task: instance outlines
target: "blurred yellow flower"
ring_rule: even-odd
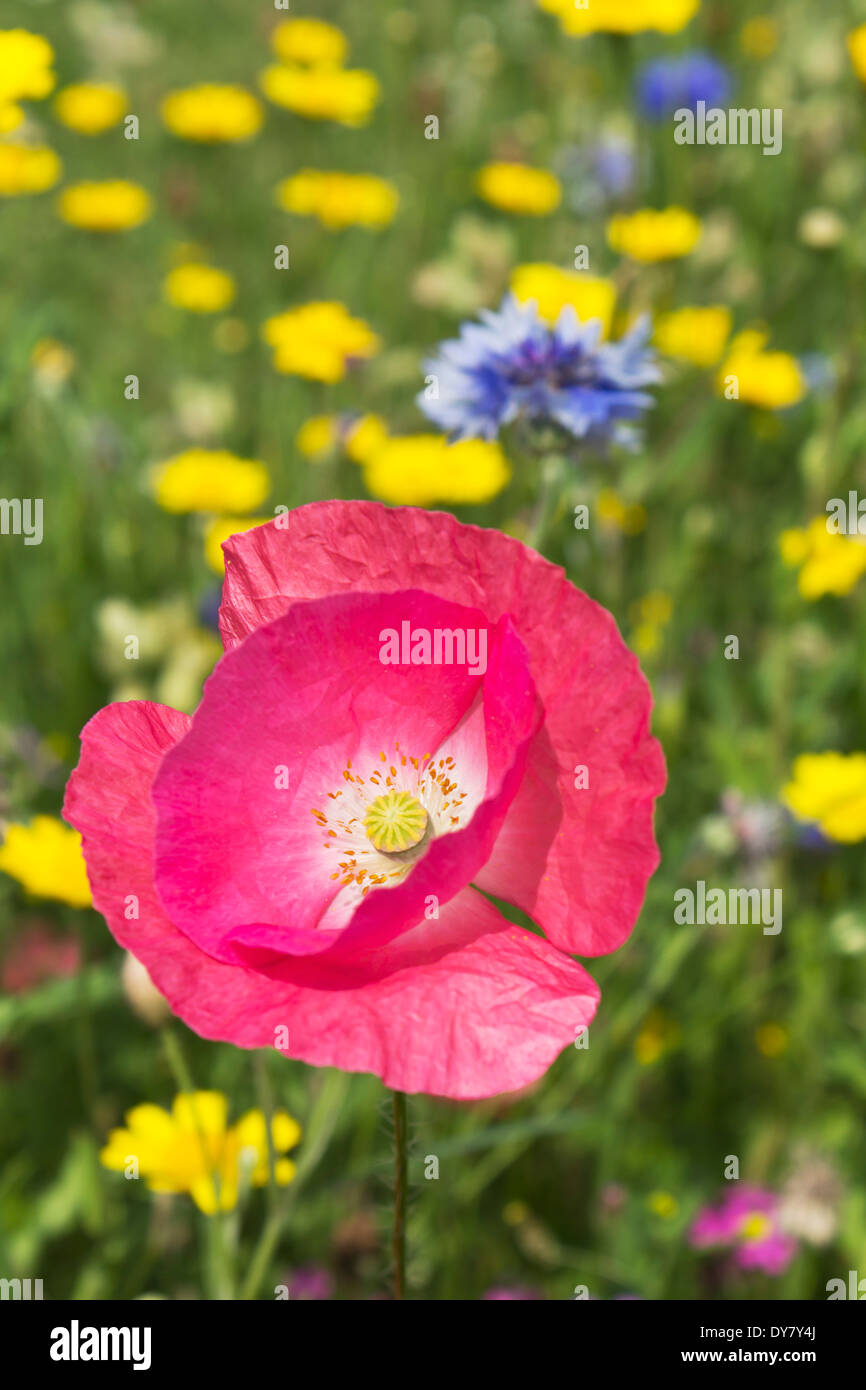
[[[725,306],[685,307],[659,316],[655,324],[654,343],[663,355],[707,368],[716,365],[721,357],[732,328],[732,315]]]
[[[561,186],[555,175],[549,171],[511,162],[493,162],[482,167],[477,176],[476,184],[479,195],[491,205],[504,212],[536,216],[547,215],[557,208],[561,200]]]
[[[780,1024],[771,1022],[760,1026],[755,1031],[755,1040],[757,1048],[765,1057],[772,1058],[782,1055],[788,1046],[789,1036],[787,1029]]]
[[[344,60],[348,47],[346,36],[337,26],[314,18],[303,17],[284,20],[277,25],[271,36],[272,47],[283,63],[313,66],[340,66]]]
[[[257,516],[253,518],[233,517],[218,517],[209,522],[205,532],[204,544],[206,561],[210,568],[220,575],[224,573],[225,565],[222,544],[234,535],[264,524],[274,518]]]
[[[841,754],[834,751],[816,754],[803,754],[794,760],[792,779],[781,791],[781,800],[800,820],[816,823],[827,837],[838,842],[849,844],[866,839],[866,753]]]
[[[57,183],[61,175],[62,167],[60,159],[52,149],[45,147],[29,146],[0,141],[0,196],[18,196],[46,191]]]
[[[170,1112],[154,1104],[140,1104],[125,1114],[126,1127],[112,1130],[99,1158],[104,1167],[144,1179],[150,1191],[165,1193],[188,1193],[204,1214],[234,1210],[243,1178],[256,1187],[268,1184],[269,1166],[266,1118],[260,1110],[249,1110],[234,1126],[228,1126],[228,1102],[225,1096],[213,1090],[177,1094]],[[284,1155],[301,1140],[301,1128],[285,1111],[278,1111],[271,1119],[271,1139],[275,1154]],[[286,1185],[295,1177],[295,1163],[281,1155],[274,1162],[274,1178],[279,1185]]]
[[[652,1009],[636,1038],[634,1045],[634,1056],[641,1066],[650,1066],[675,1045],[679,1039],[679,1027],[660,1009]]]
[[[204,264],[191,262],[173,268],[164,281],[164,297],[175,307],[202,314],[219,312],[232,303],[235,295],[235,283],[233,277],[225,271]]]
[[[673,206],[663,210],[642,209],[630,214],[618,214],[608,221],[606,231],[608,243],[614,251],[644,263],[651,263],[685,256],[693,250],[701,235],[701,223],[696,216],[682,207]]]
[[[54,103],[55,111],[61,123],[81,134],[97,135],[111,128],[123,118],[127,104],[127,96],[124,90],[118,86],[105,83],[79,83],[65,87],[56,95]]]
[[[339,418],[332,415],[319,415],[310,418],[301,425],[295,436],[295,444],[301,454],[307,457],[314,457],[327,453],[336,447],[339,439]]]
[[[270,481],[267,469],[261,461],[241,458],[229,451],[193,447],[157,465],[152,471],[151,482],[156,502],[165,510],[174,513],[193,512],[246,513],[258,507],[269,491]]]
[[[843,596],[850,592],[866,570],[866,543],[858,539],[830,531],[825,516],[817,516],[806,527],[786,530],[780,537],[780,549],[783,560],[787,565],[800,568],[798,588],[802,597],[813,600],[827,594]]]
[[[651,30],[666,33],[678,32],[690,21],[699,8],[700,0],[591,0],[581,8],[572,0],[536,0],[541,8],[558,16],[564,32],[576,35],[603,32],[631,34]]]
[[[719,392],[724,395],[729,389],[729,378],[736,378],[737,398],[765,409],[782,409],[797,403],[806,394],[807,384],[795,357],[785,352],[769,352],[765,351],[768,335],[762,330],[747,330],[737,335],[730,345],[729,352],[719,370],[717,381]]]
[[[652,1213],[663,1219],[672,1219],[679,1210],[679,1204],[674,1196],[666,1191],[658,1190],[651,1193],[647,1199],[647,1206]]]
[[[22,29],[0,30],[0,104],[22,98],[39,99],[46,97],[54,88],[56,77],[51,69],[54,61],[54,52],[52,46],[44,37]]]
[[[798,403],[806,395],[807,385],[796,358],[785,352],[764,350],[769,336],[761,330],[746,330],[734,338],[718,374],[717,385],[720,394],[725,395],[731,390],[730,378],[735,378],[737,394],[734,398],[768,410],[782,409]]]
[[[73,372],[76,361],[74,354],[63,343],[51,338],[45,338],[37,341],[31,353],[30,364],[40,385],[51,391],[63,385]]]
[[[151,216],[153,204],[150,194],[141,186],[125,180],[87,181],[71,185],[62,190],[58,198],[57,211],[62,220],[75,227],[98,232],[111,232],[132,229],[139,226]]]
[[[331,383],[341,380],[353,361],[374,356],[381,347],[381,340],[363,320],[351,317],[344,305],[335,301],[315,301],[284,312],[268,319],[263,326],[264,339],[274,350],[274,367],[280,372]]]
[[[613,489],[601,489],[596,500],[596,511],[602,523],[608,524],[628,535],[637,535],[645,528],[647,516],[645,508],[640,504],[626,504]]]
[[[0,103],[0,136],[10,133],[21,125],[24,119],[24,111],[20,106],[12,102]]]
[[[635,626],[631,639],[632,648],[641,656],[649,656],[655,653],[661,645],[663,630],[670,620],[673,610],[671,598],[662,591],[653,591],[631,605],[630,614]]]
[[[512,273],[510,282],[512,291],[520,303],[535,301],[540,317],[549,324],[555,324],[563,308],[571,304],[575,309],[578,317],[583,323],[596,318],[602,323],[604,339],[609,336],[616,296],[615,286],[609,280],[560,268],[549,263],[528,263],[517,266]]]
[[[369,412],[351,424],[345,433],[344,446],[345,453],[353,462],[364,463],[383,447],[389,438],[388,429],[381,417]]]
[[[26,890],[34,896],[55,899],[77,907],[86,907],[93,904],[81,849],[81,836],[57,818],[39,814],[28,825],[17,823],[8,825],[4,841],[0,849],[0,869],[21,883]]]
[[[866,24],[863,24],[847,35],[847,45],[854,69],[861,82],[866,83]],[[2,78],[0,78],[0,92],[2,92]]]
[[[740,48],[746,56],[756,59],[768,58],[775,50],[779,41],[779,26],[777,21],[769,15],[755,17],[745,22],[740,30],[739,39]]]
[[[288,212],[317,218],[326,228],[337,229],[353,225],[377,228],[387,226],[393,218],[399,201],[397,190],[391,182],[373,175],[354,174],[303,169],[279,184],[276,191],[279,204]]]
[[[297,65],[274,64],[263,70],[259,79],[261,90],[270,101],[309,119],[335,121],[348,126],[361,126],[366,124],[382,93],[379,82],[374,74],[364,70],[333,68],[308,68]]]
[[[161,110],[163,122],[172,133],[187,140],[208,143],[246,141],[255,136],[261,127],[264,117],[263,108],[257,98],[245,89],[237,85],[203,83],[169,93],[162,102]]]
[[[392,504],[424,506],[437,501],[458,504],[473,504],[487,502],[500,493],[509,481],[510,468],[498,443],[479,440],[468,440],[450,444],[444,435],[420,434],[411,436],[394,436],[363,461],[363,474],[366,487],[374,496]]]

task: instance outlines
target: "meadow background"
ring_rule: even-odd
[[[541,549],[614,615],[649,676],[670,779],[656,818],[662,860],[634,934],[616,955],[589,963],[604,995],[587,1050],[569,1049],[527,1095],[467,1106],[411,1097],[410,1296],[469,1300],[506,1286],[561,1300],[582,1284],[597,1298],[824,1298],[826,1281],[866,1267],[866,880],[861,846],[801,836],[778,801],[799,753],[862,750],[866,741],[866,579],[848,593],[805,598],[778,542],[865,481],[866,95],[845,47],[866,3],[705,3],[682,33],[572,38],[529,0],[444,0],[428,5],[322,3],[302,10],[339,25],[351,41],[349,63],[378,75],[383,98],[363,128],[306,120],[267,102],[263,130],[246,144],[199,146],[173,136],[158,117],[164,94],[197,81],[256,85],[280,11],[244,0],[5,2],[2,24],[44,34],[55,49],[58,86],[100,75],[123,83],[141,138],[125,141],[121,125],[90,139],[62,125],[49,98],[27,103],[29,128],[64,161],[63,181],[119,177],[141,183],[155,199],[154,215],[138,229],[102,237],[65,224],[55,213],[56,191],[0,199],[0,493],[45,499],[42,545],[0,536],[0,816],[5,824],[58,813],[84,722],[127,688],[190,709],[218,652],[213,624],[220,581],[205,559],[202,516],[169,514],[154,500],[151,466],[197,443],[265,462],[273,485],[263,515],[319,498],[366,496],[362,470],[339,449],[312,459],[295,442],[303,422],[324,412],[376,412],[398,434],[426,428],[415,402],[423,357],[483,303],[496,306],[518,263],[571,265],[575,244],[589,246],[592,273],[614,278],[620,318],[689,305],[727,305],[737,329],[763,322],[775,347],[809,363],[810,391],[790,410],[765,410],[722,398],[712,369],[670,361],[639,452],[576,460],[549,518]],[[121,986],[121,953],[96,912],[32,895],[3,873],[0,895],[0,1276],[44,1277],[46,1298],[215,1297],[221,1290],[211,1227],[186,1196],[158,1197],[99,1165],[105,1135],[141,1100],[169,1106],[177,1088],[165,1037],[133,1012]],[[342,1299],[387,1295],[390,1156],[386,1098],[379,1080],[308,1067],[199,1040],[176,1019],[169,1027],[197,1086],[223,1090],[237,1115],[269,1093],[303,1125],[298,1173],[278,1222],[266,1191],[253,1193],[223,1225],[234,1295],[272,1297],[274,1284]],[[670,120],[652,124],[635,104],[634,75],[646,59],[697,48],[713,53],[734,75],[732,104],[784,109],[784,149],[676,147]],[[723,1191],[725,1155],[739,1156],[741,1176],[800,1205],[798,1252],[780,1277],[745,1272],[689,1246],[691,1221]],[[333,386],[277,374],[259,330],[266,317],[308,299],[339,299],[383,338],[381,354]],[[398,187],[401,206],[389,227],[329,231],[276,205],[274,186],[302,166],[382,174]],[[675,925],[672,894],[700,877],[715,885],[766,883],[784,891],[784,930]],[[604,236],[612,212],[681,203],[702,218],[703,239],[689,256],[645,266],[616,255]],[[508,216],[478,199],[477,169],[501,157],[556,170],[565,196],[550,217]],[[236,277],[237,299],[222,315],[188,315],[164,299],[163,279],[189,248]],[[443,505],[462,519],[526,535],[539,492],[539,463],[513,452],[511,482],[483,506]],[[602,136],[626,143],[635,167],[629,188],[611,195],[591,172],[592,150]],[[121,644],[125,633],[141,633],[142,655],[132,675]],[[828,211],[835,234],[815,237],[803,215]],[[590,529],[574,529],[574,506],[590,505]],[[277,244],[290,246],[290,270],[273,268]],[[723,658],[726,635],[739,636],[739,661]],[[427,1154],[440,1158],[439,1181],[424,1180]],[[124,399],[127,375],[139,376],[140,399]],[[423,137],[429,113],[440,118],[439,140]]]

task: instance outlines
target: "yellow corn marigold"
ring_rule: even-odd
[[[796,528],[783,532],[780,538],[780,550],[784,562],[791,567],[799,567],[798,588],[802,597],[811,600],[827,595],[843,596],[850,592],[866,571],[866,541],[829,531],[825,516],[817,516],[804,529]]]
[[[54,186],[59,180],[62,170],[61,160],[51,148],[21,145],[0,141],[0,196],[10,197],[43,192]]]
[[[511,276],[511,290],[521,303],[535,301],[540,317],[549,324],[555,324],[563,308],[571,304],[575,309],[578,317],[583,323],[596,318],[601,322],[605,339],[609,336],[617,292],[611,281],[602,278],[563,269],[548,263],[528,263],[516,267]]]
[[[269,1150],[266,1118],[260,1110],[250,1110],[233,1125],[228,1125],[228,1102],[225,1096],[212,1090],[177,1094],[170,1112],[155,1104],[140,1104],[125,1114],[126,1127],[112,1130],[99,1158],[105,1168],[144,1179],[149,1190],[161,1193],[189,1194],[201,1211],[207,1215],[234,1210],[243,1181],[260,1188],[269,1181]],[[301,1126],[283,1110],[271,1116],[271,1142],[275,1156],[274,1179],[280,1186],[289,1183],[295,1175],[295,1163],[283,1156],[301,1140]]]
[[[169,130],[180,138],[203,143],[238,142],[249,140],[257,134],[263,122],[264,114],[262,106],[258,99],[244,88],[233,84],[203,83],[169,93],[162,102],[161,111],[163,122]]]
[[[341,380],[353,361],[373,357],[380,349],[381,341],[365,321],[351,316],[345,306],[336,301],[316,301],[288,310],[267,320],[263,327],[264,340],[274,349],[274,366],[279,372],[331,383]]]
[[[816,754],[804,754],[795,759],[792,778],[784,787],[781,794],[782,801],[800,820],[816,823],[828,838],[843,843],[853,843],[866,839],[866,753],[841,754],[835,751]]]
[[[374,228],[385,227],[393,219],[399,199],[396,188],[388,181],[373,175],[345,173],[303,169],[279,183],[276,191],[279,204],[290,213],[316,217],[322,225],[330,229],[339,229],[352,225]]]
[[[514,162],[491,162],[482,167],[477,176],[476,185],[479,195],[489,204],[504,212],[532,216],[544,216],[554,211],[559,205],[562,195],[561,186],[556,176],[549,171]]]
[[[783,409],[798,403],[806,394],[807,384],[796,358],[785,352],[765,350],[768,336],[763,330],[747,330],[735,337],[719,370],[717,381],[719,393],[731,399],[738,399],[767,410]]]
[[[50,94],[54,87],[56,79],[52,67],[54,60],[54,51],[50,43],[42,36],[22,29],[0,30],[0,103],[22,99],[41,99]]]
[[[54,101],[55,111],[61,123],[80,134],[97,135],[111,128],[123,118],[127,103],[127,95],[121,87],[105,83],[81,83],[67,86],[58,93]]]
[[[393,436],[363,461],[363,474],[366,487],[374,496],[392,504],[425,506],[436,501],[457,504],[476,504],[489,501],[505,488],[510,476],[509,466],[499,443],[472,439],[451,444],[444,435],[420,434],[411,436]]]
[[[716,365],[720,360],[731,331],[732,315],[725,306],[685,307],[659,316],[655,324],[654,341],[660,352],[666,356],[706,368]]]
[[[334,121],[347,126],[361,126],[367,123],[381,95],[380,83],[373,73],[363,70],[335,68],[307,68],[300,65],[275,64],[268,67],[260,75],[260,87],[265,96],[273,103],[309,119]]]
[[[151,215],[153,206],[150,194],[141,186],[125,180],[85,181],[71,185],[62,190],[58,198],[57,208],[60,218],[70,225],[83,229],[104,233],[133,229],[145,222]]]
[[[58,900],[77,907],[90,907],[92,900],[82,853],[80,835],[54,816],[38,815],[28,824],[13,823],[8,826],[0,852],[0,870],[17,880],[33,896]]]
[[[227,272],[205,264],[191,262],[177,266],[170,271],[164,282],[164,297],[174,306],[194,313],[205,314],[219,312],[231,304],[235,296],[235,280]]]
[[[299,17],[284,20],[277,25],[271,34],[271,43],[275,52],[283,63],[315,67],[328,66],[340,66],[344,61],[348,48],[346,36],[337,26],[315,18]]]
[[[606,231],[608,243],[614,251],[644,263],[653,263],[685,256],[693,250],[701,235],[701,223],[695,215],[681,207],[673,206],[662,210],[642,209],[630,214],[617,214],[608,221]]]
[[[155,499],[164,510],[174,513],[194,512],[245,513],[257,508],[269,491],[270,481],[267,467],[261,461],[241,458],[229,451],[193,447],[160,463],[152,470],[151,482]]]
[[[699,10],[700,0],[591,0],[581,8],[575,4],[575,0],[536,0],[541,8],[558,16],[564,32],[574,35],[584,35],[596,32],[631,34],[652,30],[667,34],[679,32]]]

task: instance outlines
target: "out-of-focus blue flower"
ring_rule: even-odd
[[[637,76],[637,99],[644,114],[653,120],[661,120],[682,108],[694,109],[699,101],[705,101],[708,107],[720,105],[727,101],[732,85],[730,73],[723,63],[706,53],[693,52],[680,56],[653,60],[643,65]]]
[[[595,215],[626,196],[635,185],[638,168],[637,154],[633,141],[625,135],[610,132],[600,134],[596,139],[581,145],[569,145],[559,151],[553,161],[553,167],[564,187],[566,207],[579,215]]]
[[[639,437],[632,425],[655,401],[644,389],[662,380],[655,354],[647,346],[652,329],[648,319],[642,320],[617,342],[601,342],[602,325],[598,320],[581,323],[572,305],[564,307],[552,328],[540,319],[534,301],[522,304],[508,294],[498,311],[481,311],[481,323],[464,323],[459,338],[441,344],[438,356],[424,364],[425,373],[437,380],[438,398],[428,399],[428,390],[418,395],[418,403],[427,416],[455,439],[495,438],[501,429],[520,417],[534,425],[557,425],[581,441],[601,450],[611,442],[633,446]]]
[[[634,182],[637,164],[634,146],[628,139],[618,136],[602,136],[591,149],[593,171],[604,193],[619,198],[630,190]]]

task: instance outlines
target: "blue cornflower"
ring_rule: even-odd
[[[722,62],[703,52],[693,52],[680,56],[653,60],[644,64],[637,76],[637,96],[644,113],[652,120],[661,120],[682,108],[695,109],[698,101],[704,101],[708,107],[722,105],[730,94],[732,83],[729,71]]]
[[[556,425],[596,449],[613,442],[633,446],[639,437],[630,424],[655,403],[643,388],[662,380],[655,354],[646,346],[652,329],[648,318],[642,320],[617,342],[601,342],[602,326],[599,320],[580,322],[573,306],[563,307],[553,327],[541,320],[534,300],[522,305],[509,293],[498,311],[481,311],[482,322],[463,324],[459,339],[442,343],[438,356],[424,364],[425,373],[434,379],[439,394],[431,400],[429,389],[419,394],[418,403],[427,416],[456,440],[477,437],[491,440],[506,426],[519,417],[534,425]]]

